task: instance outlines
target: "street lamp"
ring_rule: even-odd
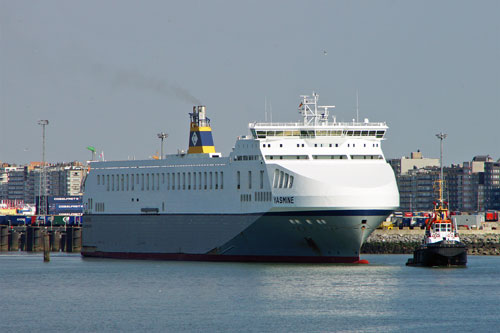
[[[45,154],[45,127],[49,124],[49,120],[39,120],[37,124],[42,126],[42,166],[40,174],[39,195],[39,212],[38,210],[39,215],[46,215],[47,211],[46,185]]]
[[[157,135],[159,139],[160,137],[161,141],[161,151],[160,158],[158,159],[163,159],[163,144],[164,138],[165,140],[168,136],[168,134],[163,132],[162,132],[158,134]]]

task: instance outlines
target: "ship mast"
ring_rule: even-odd
[[[441,132],[437,134],[436,133],[436,137],[441,140],[440,141],[440,168],[439,187],[439,200],[442,207],[443,204],[443,178],[444,180],[443,173],[443,142],[444,140],[447,136],[447,134]]]
[[[328,125],[328,121],[329,109],[335,108],[335,106],[320,106],[317,104],[319,96],[319,94],[312,92],[312,97],[307,95],[301,95],[302,101],[299,106],[299,111],[303,117],[303,122],[305,126],[318,126],[321,122],[321,124]],[[322,113],[317,109],[323,109]]]

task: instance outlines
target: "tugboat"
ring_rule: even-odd
[[[467,262],[467,246],[460,241],[456,224],[451,221],[449,210],[448,203],[443,200],[443,179],[442,156],[442,143],[444,138],[446,138],[446,134],[441,133],[436,135],[441,141],[441,166],[440,179],[436,182],[439,195],[438,201],[434,202],[434,208],[432,216],[426,223],[424,239],[422,244],[415,249],[413,258],[408,259],[407,266],[428,266],[426,267],[441,266],[449,267],[456,266],[460,266],[465,267]]]

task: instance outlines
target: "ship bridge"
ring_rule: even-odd
[[[286,123],[262,123],[256,122],[248,124],[250,131],[254,139],[267,139],[304,138],[309,139],[319,137],[357,137],[369,139],[383,139],[388,127],[385,122],[370,122],[367,118],[362,122],[353,120],[352,122],[337,122],[336,117],[332,116],[329,120],[329,110],[335,108],[335,106],[321,106],[317,105],[319,94],[313,93],[312,97],[305,95],[301,96],[302,100],[299,106],[299,112],[303,118],[302,122]]]

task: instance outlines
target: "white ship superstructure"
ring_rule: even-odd
[[[358,260],[361,244],[369,235],[399,204],[399,196],[393,171],[386,162],[381,147],[387,127],[385,123],[355,122],[343,123],[328,115],[332,106],[319,106],[317,94],[303,96],[299,109],[303,119],[296,123],[249,123],[250,135],[239,137],[232,152],[225,158],[215,151],[205,107],[195,107],[191,117],[189,152],[169,155],[157,160],[93,162],[85,184],[86,213],[84,217],[83,255],[105,257],[198,260],[243,261],[354,262]]]

